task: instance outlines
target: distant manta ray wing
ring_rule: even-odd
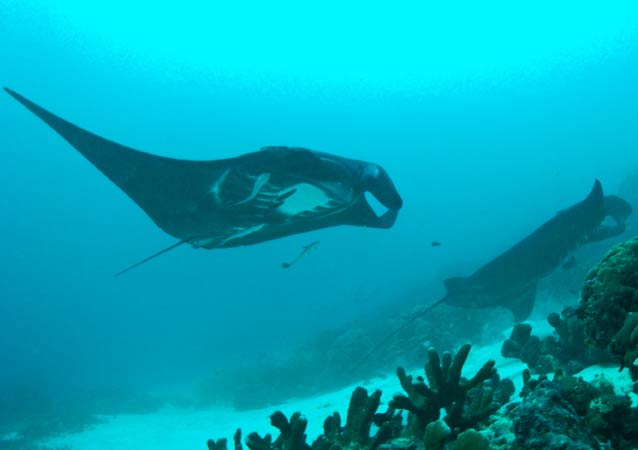
[[[202,203],[206,201],[210,188],[214,181],[223,171],[227,160],[209,161],[190,161],[168,158],[145,153],[103,138],[79,127],[53,114],[10,89],[4,88],[8,93],[41,119],[65,139],[144,210],[149,217],[164,231],[180,239],[188,239],[192,229],[204,228],[204,224],[198,224],[198,213]]]

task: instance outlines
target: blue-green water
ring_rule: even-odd
[[[59,398],[77,390],[117,386],[150,388],[192,382],[223,366],[249,363],[275,348],[289,349],[321,332],[410,295],[413,286],[427,286],[434,301],[442,293],[441,277],[462,275],[521,238],[560,209],[584,198],[596,177],[608,193],[615,192],[625,175],[638,165],[638,51],[638,8],[631,2],[569,2],[558,8],[551,1],[524,5],[463,3],[436,7],[418,2],[378,5],[362,2],[346,7],[337,2],[211,4],[207,2],[57,2],[0,0],[0,81],[74,123],[113,140],[149,152],[179,158],[216,159],[253,151],[265,145],[301,146],[376,162],[386,167],[406,203],[394,228],[389,231],[340,227],[244,248],[209,251],[181,248],[117,280],[114,272],[172,242],[140,209],[65,142],[3,92],[0,98],[0,146],[2,153],[0,244],[0,391],[17,392],[15,386],[37,387]],[[280,263],[295,256],[303,245],[318,239],[322,245],[292,270],[281,270]],[[434,239],[444,244],[437,249],[429,245]]]

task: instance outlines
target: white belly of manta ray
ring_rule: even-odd
[[[328,195],[324,190],[308,183],[300,183],[285,189],[289,191],[295,190],[295,192],[284,200],[283,204],[274,210],[290,219],[297,218],[315,214],[321,210],[332,210],[328,215],[342,210],[336,205],[341,205],[346,206],[353,198],[351,190],[338,190],[343,197],[336,200]],[[221,246],[226,245],[234,240],[244,237],[257,232],[267,225],[263,223],[246,227],[235,227],[236,232],[228,237],[220,239],[218,236],[209,238],[199,239],[190,243],[195,248],[212,245]],[[250,195],[248,199],[239,203],[244,203],[254,198],[262,187],[266,184],[267,180],[258,180],[256,187]],[[216,190],[211,189],[211,193],[216,194]]]
[[[305,183],[301,183],[291,187],[297,191],[286,199],[283,204],[276,209],[280,213],[290,217],[298,216],[314,212],[320,208],[327,208],[334,207],[334,200],[330,196],[326,195],[325,191],[311,184]],[[348,203],[348,199],[343,198],[344,203]]]

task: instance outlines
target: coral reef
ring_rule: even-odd
[[[380,404],[381,391],[376,391],[369,395],[366,389],[359,387],[353,391],[349,405],[345,426],[341,427],[341,417],[337,411],[324,420],[324,433],[317,438],[311,446],[306,442],[306,434],[307,420],[298,412],[293,414],[289,421],[281,411],[277,411],[270,416],[271,425],[279,430],[279,436],[274,442],[269,434],[263,437],[256,433],[250,433],[246,439],[246,446],[251,450],[311,450],[340,450],[346,448],[360,448],[364,447],[371,450],[377,449],[380,445],[398,437],[402,427],[400,414],[396,414],[394,409],[390,408],[384,413],[376,413]],[[209,450],[225,450],[210,446],[215,441],[209,440]],[[376,432],[371,436],[371,430],[373,423],[377,428]],[[239,429],[236,435],[236,449],[241,450],[237,446],[237,437],[240,433]]]
[[[547,316],[548,323],[554,328],[556,336],[549,336],[542,339],[533,335],[531,326],[527,324],[518,324],[513,328],[510,338],[503,343],[501,351],[503,356],[521,359],[534,373],[543,374],[561,370],[569,374],[577,373],[589,365],[617,360],[620,364],[621,370],[627,366],[634,381],[638,380],[638,276],[638,238],[634,238],[611,248],[598,264],[589,271],[582,288],[580,304],[576,307],[566,307],[561,314],[552,313]]]
[[[528,369],[523,372],[524,385],[519,402],[508,402],[514,389],[511,381],[499,379],[492,360],[485,363],[471,379],[462,378],[461,373],[471,347],[467,344],[460,347],[455,354],[437,352],[431,348],[425,368],[425,378],[412,378],[400,367],[397,371],[400,383],[407,395],[395,395],[384,413],[377,412],[381,404],[381,391],[370,392],[360,386],[352,392],[344,426],[337,411],[324,420],[323,433],[310,445],[306,439],[306,418],[297,412],[289,418],[279,411],[271,415],[271,425],[279,430],[279,436],[274,441],[271,435],[260,436],[250,432],[244,443],[251,450],[539,450],[621,450],[638,448],[638,409],[632,407],[629,397],[615,394],[613,387],[603,376],[591,383],[559,371],[550,379],[545,375],[533,377]],[[209,450],[226,450],[226,439],[207,441]],[[235,450],[243,450],[239,429],[234,436]],[[404,423],[401,410],[408,410],[407,423]],[[441,418],[442,409],[446,414]]]
[[[312,450],[337,450],[354,445],[363,446],[373,450],[391,439],[399,436],[402,428],[401,414],[396,414],[394,409],[390,408],[384,413],[376,413],[380,403],[381,391],[377,390],[369,395],[366,389],[358,387],[353,391],[349,405],[345,427],[341,427],[341,418],[337,411],[324,421],[324,433],[312,445]],[[373,424],[377,426],[377,432],[371,437],[370,431]]]
[[[542,343],[539,337],[532,335],[532,326],[526,323],[519,323],[514,326],[509,338],[502,343],[501,353],[504,357],[511,358],[515,358],[519,359],[525,363],[536,372],[545,373],[552,371],[554,364],[552,360],[549,368],[539,362],[543,355],[542,350]]]
[[[513,409],[510,414],[512,419],[517,442],[523,449],[566,450],[597,450],[601,448],[598,442],[591,434],[583,418],[576,414],[571,404],[563,397],[557,384],[544,379],[532,390],[526,395],[520,405]]]
[[[600,262],[588,274],[582,289],[578,315],[583,321],[585,335],[588,341],[600,349],[607,349],[621,362],[621,368],[634,366],[638,353],[638,318],[635,313],[638,313],[638,238],[633,238],[610,249]]]
[[[439,419],[441,410],[446,410],[445,422],[455,432],[475,427],[483,420],[495,412],[509,397],[514,390],[510,380],[501,383],[494,368],[494,361],[489,361],[469,380],[461,377],[461,372],[471,348],[470,344],[463,344],[453,357],[448,351],[440,358],[436,350],[430,349],[425,371],[429,386],[420,376],[415,383],[412,376],[406,374],[405,370],[399,366],[397,373],[401,384],[407,395],[395,395],[389,406],[406,410],[411,413],[408,419],[409,427],[415,436],[422,438],[428,424]],[[491,385],[482,385],[489,380]]]
[[[425,371],[429,386],[420,377],[414,383],[401,367],[397,371],[400,383],[408,395],[395,395],[385,413],[377,413],[381,398],[381,390],[370,393],[360,386],[353,391],[349,405],[345,425],[341,426],[341,417],[337,411],[324,420],[324,432],[310,446],[306,441],[306,418],[297,412],[288,420],[282,412],[277,411],[271,415],[271,425],[279,430],[279,436],[274,441],[269,433],[263,437],[256,433],[251,433],[246,437],[245,444],[251,450],[343,450],[347,449],[388,450],[414,450],[420,446],[428,450],[438,449],[442,450],[489,449],[489,441],[487,437],[473,428],[483,428],[490,416],[502,405],[508,402],[515,388],[510,380],[500,380],[494,367],[494,361],[489,361],[469,380],[460,376],[471,347],[465,343],[455,354],[445,353],[441,357],[434,349],[430,349]],[[226,450],[226,440],[222,439],[216,441],[211,439],[207,443],[209,450]],[[241,431],[235,433],[235,450],[242,450]],[[397,409],[408,410],[408,424],[404,425],[401,413]],[[442,408],[446,413],[444,420],[439,420]],[[372,434],[373,424],[377,430]]]
[[[504,357],[521,359],[534,373],[544,374],[562,370],[568,374],[574,374],[593,364],[603,363],[611,361],[611,354],[606,350],[586,344],[584,326],[583,321],[578,318],[577,307],[566,307],[561,314],[555,313],[548,314],[547,322],[554,328],[556,336],[548,336],[542,339],[532,334],[532,325],[521,323],[514,326],[510,336],[502,345],[501,352]]]
[[[591,383],[585,382],[581,377],[565,376],[560,373],[555,374],[551,381],[544,375],[532,379],[528,370],[524,375],[523,401],[514,407],[506,416],[512,421],[518,444],[524,449],[600,449],[624,449],[635,448],[638,444],[638,410],[632,407],[629,397],[615,394],[612,385],[603,376]]]

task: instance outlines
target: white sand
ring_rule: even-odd
[[[70,434],[52,439],[42,444],[73,450],[138,450],[144,448],[159,450],[205,449],[207,439],[226,437],[232,450],[232,436],[237,427],[241,427],[244,437],[249,433],[255,431],[261,434],[270,433],[277,435],[277,430],[269,426],[269,415],[276,410],[282,410],[287,416],[299,410],[308,418],[308,441],[311,442],[321,433],[324,419],[335,411],[339,412],[345,420],[349,398],[355,385],[337,391],[312,397],[292,400],[285,403],[257,410],[239,412],[232,409],[219,408],[206,410],[168,409],[145,415],[122,415],[104,418],[106,422],[79,433]],[[464,372],[464,376],[472,376],[487,359],[495,359],[497,368],[501,377],[510,377],[516,386],[518,392],[511,398],[515,401],[522,385],[521,374],[525,366],[518,360],[500,357],[501,341],[492,345],[472,349]],[[619,373],[617,367],[604,367],[596,366],[585,369],[580,375],[590,382],[601,373],[615,385],[619,395],[631,392],[632,383],[626,370]],[[387,403],[395,393],[402,391],[395,375],[392,371],[386,377],[370,380],[359,384],[370,390],[379,389],[383,390],[382,403]],[[423,375],[422,369],[415,368],[408,373]],[[534,330],[543,328],[545,324],[533,323]],[[636,404],[636,396],[632,394],[632,399]]]

